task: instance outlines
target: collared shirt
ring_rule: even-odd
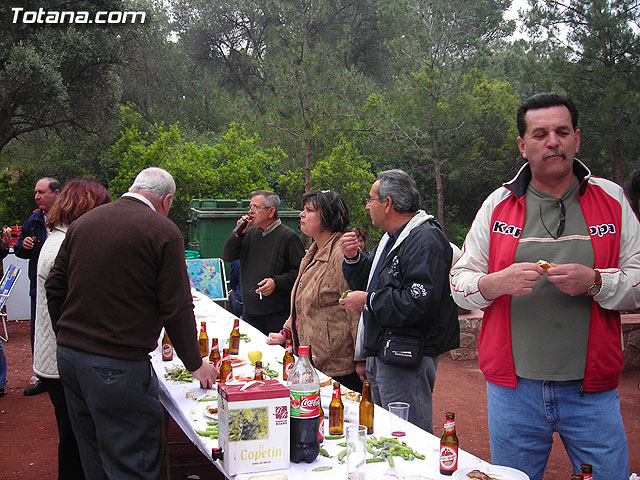
[[[261,232],[263,237],[267,235],[277,228],[277,227],[281,225],[281,221],[278,217],[275,222],[271,224],[271,225]]]
[[[137,199],[141,201],[147,205],[154,211],[156,211],[155,207],[153,205],[150,200],[143,196],[137,193],[133,192],[127,192],[122,195],[122,197],[132,197]]]

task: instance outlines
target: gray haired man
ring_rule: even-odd
[[[348,232],[341,238],[341,248],[344,254],[343,273],[352,291],[340,303],[342,307],[355,312],[363,312],[364,336],[359,331],[359,338],[364,338],[364,355],[366,359],[366,378],[371,381],[373,402],[386,408],[390,402],[405,401],[410,403],[409,421],[428,431],[433,432],[432,397],[439,355],[459,346],[459,327],[457,319],[457,308],[450,295],[448,275],[453,253],[450,244],[434,218],[420,209],[419,193],[414,180],[402,170],[390,170],[381,172],[371,189],[365,204],[374,225],[386,232],[370,257],[359,254],[355,232]],[[419,346],[411,352],[413,363],[385,355],[387,345],[397,341]],[[361,362],[357,372],[363,377]]]
[[[139,173],[128,192],[115,202],[91,210],[70,226],[45,286],[52,323],[57,336],[59,373],[64,386],[69,413],[78,443],[85,477],[93,479],[160,479],[162,414],[158,394],[158,382],[149,361],[149,353],[155,349],[163,326],[167,332],[179,357],[205,389],[215,384],[216,369],[200,357],[182,237],[177,226],[167,218],[175,191],[175,184],[170,174],[160,168],[148,168]]]

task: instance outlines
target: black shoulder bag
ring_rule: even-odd
[[[386,328],[383,335],[379,356],[380,361],[384,364],[396,366],[414,370],[420,363],[423,357],[424,345],[424,336],[419,330],[410,328]]]

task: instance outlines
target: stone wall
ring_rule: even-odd
[[[459,315],[460,333],[460,348],[453,350],[448,354],[455,360],[470,360],[477,358],[477,341],[480,331],[483,313],[481,310],[473,310],[473,311]],[[625,370],[635,370],[640,369],[640,314],[622,314],[622,324],[624,351],[624,360]]]

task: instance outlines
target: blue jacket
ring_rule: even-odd
[[[17,257],[29,260],[28,274],[30,281],[30,296],[35,297],[37,284],[37,264],[39,255],[43,244],[47,237],[47,231],[44,219],[44,212],[38,208],[25,222],[21,228],[21,233],[18,241],[14,246],[14,252]],[[23,240],[29,236],[34,236],[38,239],[38,243],[30,250],[23,248]]]

